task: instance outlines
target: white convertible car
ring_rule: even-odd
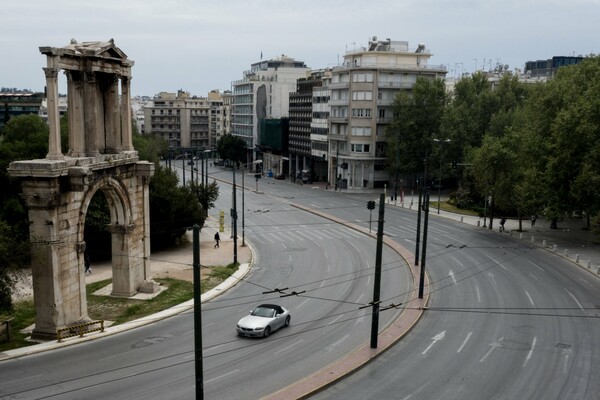
[[[237,325],[237,331],[239,335],[251,337],[267,337],[273,332],[283,327],[289,326],[290,322],[290,314],[288,310],[280,306],[272,304],[262,304],[255,308],[250,314],[240,319]]]

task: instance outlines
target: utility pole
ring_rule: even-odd
[[[195,386],[196,400],[204,400],[203,383],[203,370],[202,347],[202,331],[201,308],[201,284],[200,261],[200,243],[199,238],[200,228],[196,223],[193,227],[193,273],[194,295],[194,332],[195,364]]]
[[[233,162],[233,194],[232,198],[233,206],[231,213],[232,220],[233,224],[233,239],[234,243],[233,250],[233,264],[237,263],[237,215],[236,194],[236,190],[235,169],[237,163]]]
[[[415,265],[418,265],[419,261],[419,246],[420,236],[421,214],[422,204],[421,200],[423,195],[424,196],[426,192],[427,170],[427,149],[425,153],[424,166],[424,175],[422,181],[421,189],[419,192],[418,217],[417,224],[416,245],[415,258]]]
[[[371,340],[370,345],[371,348],[377,348],[378,336],[380,294],[381,279],[382,257],[383,231],[384,223],[384,217],[385,195],[380,193],[378,224],[377,237],[376,254],[375,273],[374,292],[372,304]]]
[[[186,183],[185,174],[185,163],[187,154],[185,152],[182,158],[183,176],[183,187],[185,187],[185,181]]]
[[[245,183],[244,185],[245,177],[245,170],[246,164],[242,165],[242,243],[241,247],[245,247],[245,213],[244,215],[245,207],[244,201],[245,191]]]
[[[422,189],[418,187],[419,196],[418,199],[418,213],[417,220],[416,239],[415,260],[415,265],[419,265],[420,236],[421,220],[422,195],[423,191]]]
[[[426,254],[427,240],[428,226],[429,204],[429,193],[425,193],[425,202],[424,204],[425,208],[424,212],[425,214],[424,218],[423,239],[423,245],[421,261],[421,265],[419,285],[419,298],[423,300],[424,287],[424,283],[426,260]]]

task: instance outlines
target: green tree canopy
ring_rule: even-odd
[[[397,94],[394,103],[394,120],[386,129],[387,155],[391,173],[397,171],[404,174],[420,174],[423,170],[423,160],[426,154],[431,154],[434,138],[440,137],[440,126],[447,102],[447,96],[443,80],[439,79],[435,80],[419,77],[413,87],[411,92],[402,91]]]
[[[229,134],[227,134],[220,137],[216,144],[217,151],[223,159],[232,161],[233,162],[244,162],[246,158],[246,142],[242,139],[236,136]]]

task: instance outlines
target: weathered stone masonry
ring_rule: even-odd
[[[72,43],[64,48],[41,47],[40,51],[48,57],[45,72],[48,92],[49,152],[45,159],[12,162],[9,168],[10,175],[21,179],[23,196],[28,207],[32,248],[32,268],[36,314],[35,328],[32,337],[40,339],[54,339],[58,329],[88,321],[84,269],[84,233],[85,217],[92,198],[99,190],[105,195],[109,206],[111,222],[107,228],[112,235],[113,296],[130,296],[140,290],[151,290],[156,286],[151,282],[149,227],[149,180],[153,173],[153,164],[139,161],[138,156],[132,145],[130,95],[131,68],[134,63],[111,41],[105,42]],[[68,87],[69,146],[68,155],[61,154],[60,131],[58,113],[58,72],[61,68],[66,71]]]

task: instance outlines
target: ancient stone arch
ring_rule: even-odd
[[[109,206],[111,221],[107,229],[111,232],[113,283],[112,295],[126,297],[141,291],[155,291],[157,286],[151,281],[149,226],[149,182],[154,170],[152,163],[140,161],[132,145],[130,94],[131,68],[134,64],[111,40],[107,42],[90,42],[78,43],[73,40],[64,48],[40,47],[41,53],[47,56],[46,78],[49,132],[49,152],[45,159],[18,161],[10,164],[8,173],[21,179],[23,197],[27,204],[30,223],[34,300],[36,313],[35,326],[32,337],[39,339],[54,339],[58,329],[88,321],[84,268],[84,228],[85,218],[91,199],[99,190],[105,195]],[[62,155],[58,107],[58,72],[63,69],[67,77],[69,135],[68,154]]]

